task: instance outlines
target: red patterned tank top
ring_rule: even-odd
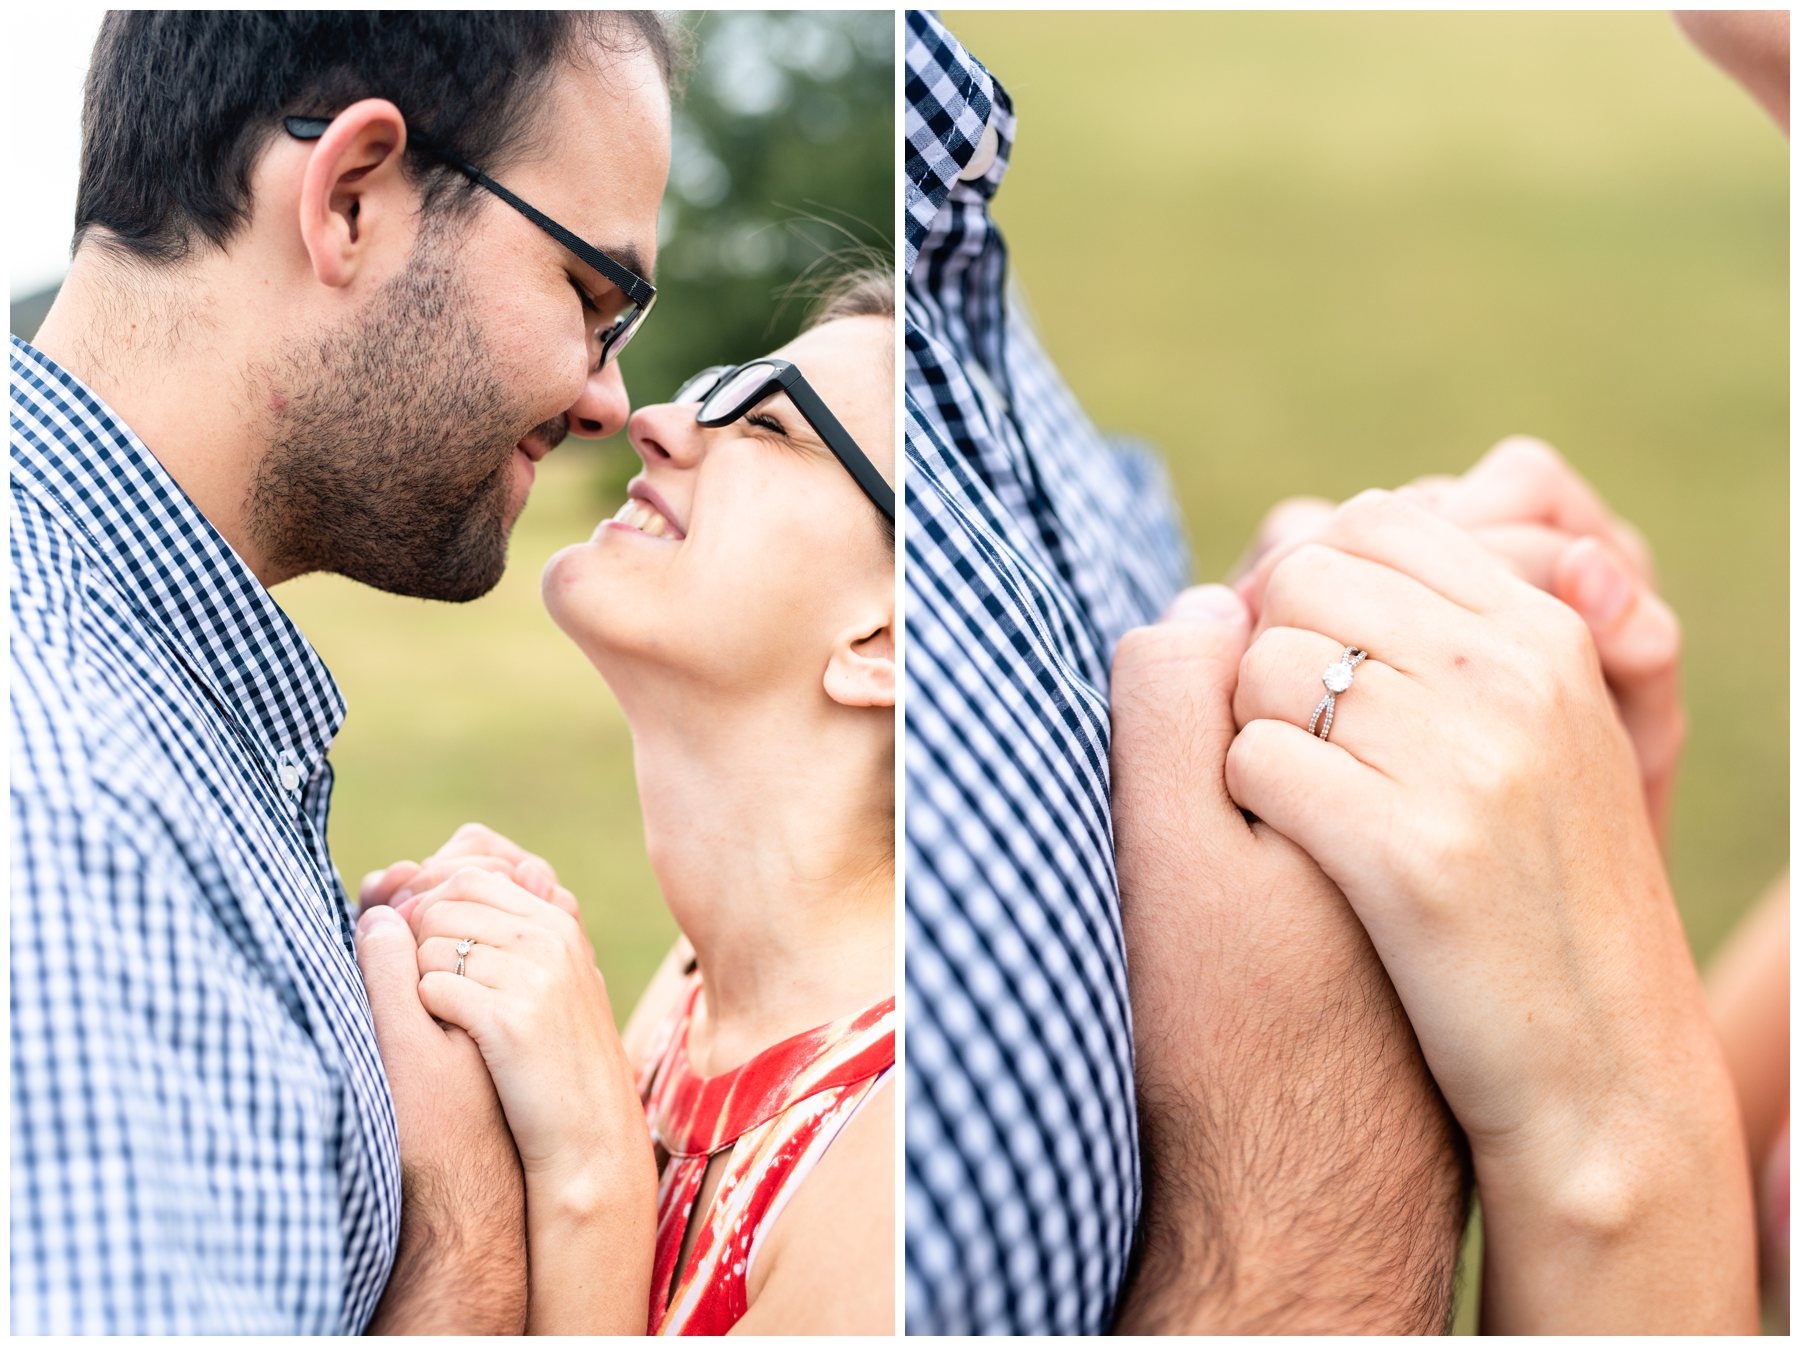
[[[645,1056],[638,1081],[653,1137],[668,1156],[660,1181],[649,1325],[652,1334],[722,1334],[747,1310],[747,1282],[763,1231],[850,1118],[894,1066],[893,997],[858,1014],[794,1036],[772,1046],[735,1069],[707,1078],[692,1073],[687,1052],[688,1033],[701,984],[696,972]],[[711,1157],[728,1147],[730,1151],[678,1282],[674,1273]]]

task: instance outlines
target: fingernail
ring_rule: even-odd
[[[414,889],[409,886],[403,886],[392,895],[389,900],[391,904],[397,905],[416,895]]]
[[[1610,559],[1597,552],[1590,556],[1577,575],[1575,585],[1575,605],[1590,625],[1605,626],[1616,620],[1624,610],[1630,598],[1631,590],[1628,578]]]
[[[390,907],[385,905],[376,905],[363,910],[357,924],[357,932],[359,936],[371,933],[376,927],[387,924],[404,924],[403,918]]]
[[[1223,585],[1209,584],[1188,589],[1178,596],[1168,613],[1168,620],[1207,622],[1240,621],[1246,616],[1246,605],[1233,590]]]

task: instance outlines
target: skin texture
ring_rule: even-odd
[[[419,193],[399,167],[408,128],[392,103],[368,98],[345,109],[316,143],[276,135],[252,169],[252,218],[224,249],[202,247],[170,269],[120,261],[97,237],[84,242],[35,344],[88,385],[127,422],[265,586],[311,570],[332,570],[394,592],[464,600],[492,587],[534,472],[529,457],[548,451],[570,425],[589,433],[619,428],[629,407],[617,365],[594,374],[596,312],[584,307],[575,282],[606,292],[567,252],[509,207],[489,197],[453,224],[419,215]],[[517,1332],[525,1319],[522,1171],[479,1052],[462,1032],[438,1029],[420,1003],[415,948],[403,924],[363,926],[359,949],[399,1123],[405,1203],[395,1272],[373,1323],[378,1330]],[[600,246],[655,254],[655,218],[668,168],[668,93],[649,53],[622,53],[566,66],[550,81],[533,158],[489,168],[519,195]]]
[[[605,675],[630,719],[651,863],[685,938],[632,1018],[635,1051],[661,1019],[689,948],[705,979],[688,1043],[697,1071],[716,1075],[792,1034],[862,1010],[893,993],[893,559],[873,507],[781,396],[759,408],[790,431],[791,443],[764,425],[697,426],[693,406],[646,407],[629,424],[648,482],[685,537],[606,527],[551,560],[543,584],[551,614]],[[433,1015],[469,1030],[489,1067],[524,1164],[531,1251],[531,1331],[644,1331],[654,1233],[655,1167],[627,1053],[569,896],[543,861],[484,828],[468,826],[423,864],[401,863],[364,881],[364,904],[396,903],[419,940],[420,992]],[[893,1102],[883,1089],[847,1127],[767,1232],[747,1286],[750,1306],[739,1333],[890,1331],[893,1322]],[[777,354],[793,360],[883,472],[892,472],[892,322],[854,317],[811,329]],[[457,979],[453,943],[466,936],[479,942]]]
[[[1632,742],[1612,703],[1591,634],[1577,613],[1522,580],[1465,532],[1409,502],[1374,491],[1342,507],[1315,540],[1268,567],[1233,706],[1240,730],[1226,761],[1232,799],[1311,853],[1354,907],[1402,1000],[1436,1079],[1469,1140],[1488,1231],[1486,1306],[1492,1330],[1746,1330],[1754,1325],[1748,1192],[1735,1101],[1661,867]],[[1350,642],[1370,649],[1327,744],[1293,723],[1317,700],[1319,671]]]
[[[1229,702],[1250,630],[1249,615],[1231,590],[1214,586],[1188,592],[1163,622],[1128,634],[1116,652],[1112,673],[1114,826],[1131,981],[1145,1203],[1133,1268],[1115,1327],[1122,1332],[1221,1333],[1438,1332],[1446,1327],[1465,1212],[1466,1178],[1452,1125],[1381,965],[1344,898],[1306,854],[1265,824],[1247,822],[1226,792],[1225,760],[1236,729]]]
[[[1706,972],[1708,998],[1742,1109],[1745,1144],[1758,1194],[1761,1262],[1766,1291],[1785,1322],[1788,1272],[1788,1197],[1787,1186],[1790,1066],[1789,1009],[1790,934],[1788,876],[1784,873],[1735,929]]]
[[[1677,11],[1675,16],[1682,29],[1695,45],[1747,90],[1779,124],[1785,133],[1788,128],[1788,77],[1789,15],[1786,10],[1758,11],[1701,11]]]

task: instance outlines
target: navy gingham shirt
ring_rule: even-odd
[[[1131,1246],[1139,1195],[1130,1019],[1110,824],[1108,674],[1112,651],[1125,630],[1155,619],[1185,580],[1187,556],[1163,476],[1148,456],[1102,439],[1060,379],[1006,291],[1006,249],[988,211],[1009,159],[1015,123],[1007,93],[931,14],[907,14],[907,363],[906,367],[907,881],[906,1315],[909,1333],[1097,1333],[1109,1326]]]
[[[363,1330],[387,1280],[399,1229],[399,1160],[394,1115],[353,953],[351,914],[325,845],[332,774],[324,756],[344,718],[343,699],[314,650],[142,442],[80,382],[17,337],[11,348],[11,1029],[12,1075],[11,1326],[15,1333],[345,1333]]]

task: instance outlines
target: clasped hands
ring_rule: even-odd
[[[518,1333],[526,1328],[526,1193],[538,1208],[554,1203],[559,1213],[614,1222],[648,1238],[654,1228],[655,1162],[646,1124],[606,991],[572,896],[547,862],[485,826],[469,823],[424,862],[401,861],[363,879],[357,948],[398,1122],[405,1204],[396,1269],[372,1330]]]
[[[1115,838],[1131,975],[1146,1175],[1140,1261],[1121,1327],[1235,1330],[1441,1329],[1461,1212],[1460,1146],[1466,1142],[1488,1225],[1484,1303],[1489,1330],[1734,1330],[1754,1321],[1749,1279],[1696,1273],[1752,1257],[1738,1199],[1735,1108],[1658,849],[1684,726],[1677,687],[1679,628],[1654,591],[1644,543],[1546,445],[1506,441],[1465,476],[1359,496],[1341,507],[1297,501],[1271,514],[1235,592],[1215,585],[1185,593],[1161,623],[1126,635],[1113,669]],[[1324,672],[1351,645],[1370,653],[1339,700],[1329,742],[1306,732]],[[1297,1246],[1326,1250],[1297,1309],[1279,1268]],[[1640,1289],[1648,1275],[1682,1296],[1679,1311]],[[1384,1277],[1411,1289],[1370,1298]]]

